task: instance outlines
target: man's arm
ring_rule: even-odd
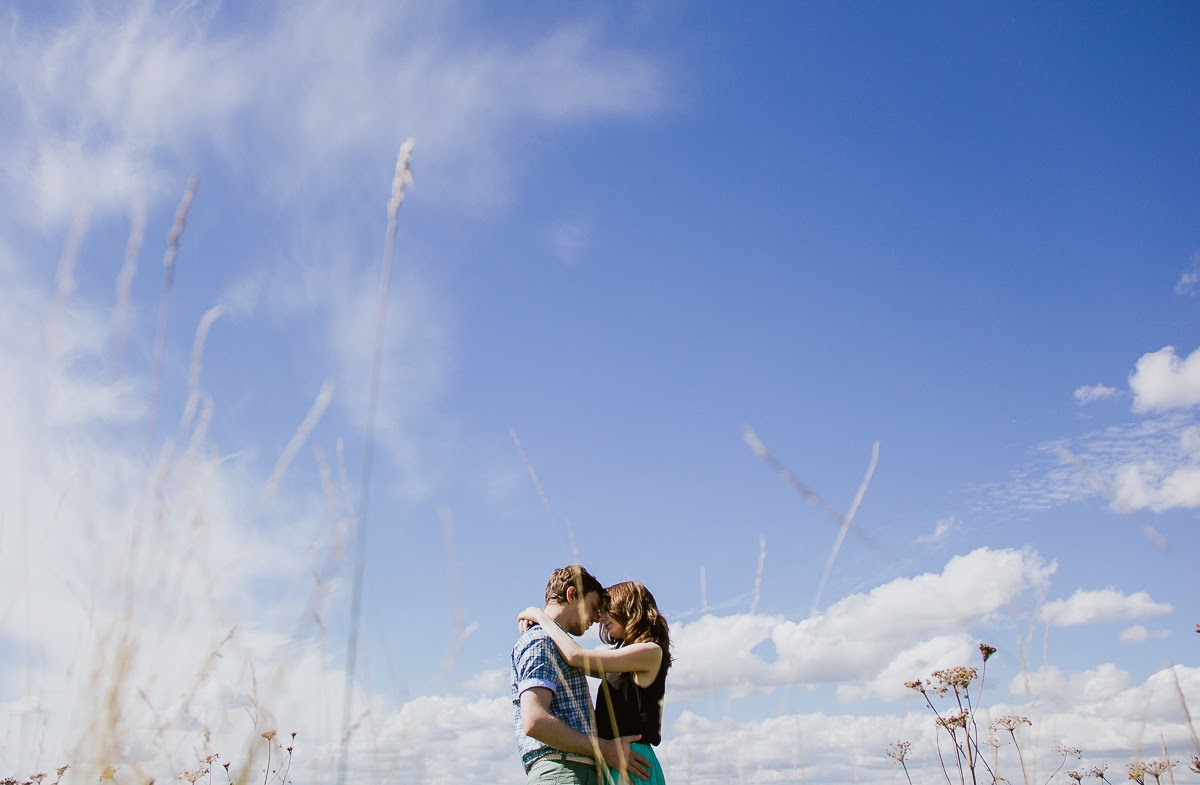
[[[612,740],[604,740],[593,737],[576,730],[550,712],[549,707],[554,694],[548,688],[534,687],[521,692],[520,703],[522,729],[525,734],[561,751],[602,758],[609,767],[617,771],[625,771],[641,780],[649,776],[649,761],[631,749],[629,744],[640,739],[640,734]]]

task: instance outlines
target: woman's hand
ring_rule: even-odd
[[[531,606],[522,611],[518,616],[518,630],[522,634],[535,624],[542,625],[548,618],[543,609],[535,606]]]

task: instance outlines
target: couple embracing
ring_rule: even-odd
[[[661,718],[666,674],[671,662],[668,627],[648,589],[633,580],[606,588],[580,565],[571,565],[552,572],[545,590],[545,608],[529,607],[518,616],[522,633],[512,652],[511,693],[518,746],[529,783],[555,783],[559,785],[612,785],[626,780],[623,774],[650,785],[665,785],[663,773],[652,747],[661,741]],[[602,623],[600,638],[613,648],[586,650],[574,639],[596,622]],[[590,699],[587,674],[601,679],[594,710]]]

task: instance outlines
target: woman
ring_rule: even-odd
[[[666,675],[671,663],[668,624],[658,610],[653,595],[640,582],[628,581],[607,588],[608,607],[600,613],[600,638],[614,648],[586,650],[571,635],[550,620],[542,608],[531,607],[520,613],[519,620],[538,623],[554,642],[567,662],[602,680],[596,699],[595,715],[598,735],[606,740],[639,733],[642,739],[630,746],[650,762],[651,770],[648,780],[633,778],[635,782],[665,785],[663,771],[652,748],[661,742],[661,717]]]

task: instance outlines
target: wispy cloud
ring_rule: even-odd
[[[1144,509],[1164,509],[1181,504],[1188,496],[1179,494],[1191,487],[1186,480],[1195,459],[1189,435],[1197,423],[1191,413],[1173,413],[1131,423],[1112,426],[1075,437],[1043,442],[1032,449],[1033,459],[1027,464],[1013,471],[1007,481],[978,487],[992,509],[1008,507],[1021,511],[1038,511],[1097,497],[1105,499],[1121,511]],[[1180,473],[1181,484],[1164,486],[1166,480]]]
[[[1181,274],[1180,278],[1175,287],[1175,294],[1190,296],[1196,296],[1200,291],[1200,250],[1193,253],[1189,264]]]
[[[1118,390],[1101,384],[1087,386],[1082,386],[1076,389],[1074,393],[1074,397],[1077,403],[1081,405],[1085,405],[1100,400],[1106,399],[1118,394]]]
[[[928,544],[937,543],[943,541],[953,532],[961,529],[962,523],[954,516],[948,516],[937,521],[932,532],[918,537],[915,541],[919,544]]]
[[[0,153],[18,175],[13,183],[26,199],[19,207],[41,222],[61,222],[83,206],[105,211],[125,208],[135,196],[161,197],[175,187],[179,169],[209,150],[216,150],[236,171],[253,165],[258,196],[296,206],[325,200],[349,187],[360,190],[375,161],[390,160],[401,138],[414,135],[422,145],[419,167],[426,172],[425,198],[480,203],[506,199],[514,144],[531,125],[564,125],[596,117],[647,113],[659,107],[665,81],[662,66],[646,56],[606,45],[602,29],[581,24],[551,27],[518,43],[466,27],[452,5],[423,8],[391,3],[330,3],[302,0],[267,16],[253,32],[232,34],[208,13],[153,3],[132,3],[113,13],[94,14],[81,9],[64,24],[49,29],[34,19],[19,18],[8,36],[3,80],[18,98],[4,113],[15,120],[0,139]]]
[[[328,417],[361,430],[374,344],[387,183],[401,138],[418,137],[417,180],[423,205],[445,217],[505,203],[526,159],[518,146],[530,130],[659,111],[664,71],[655,58],[611,46],[600,26],[551,23],[516,40],[473,25],[457,6],[300,1],[230,26],[219,3],[130,2],[96,11],[85,4],[56,15],[11,14],[3,41],[0,213],[7,245],[31,234],[55,237],[71,222],[105,231],[130,208],[153,238],[156,211],[173,204],[186,177],[203,169],[195,209],[220,227],[254,220],[244,237],[263,246],[211,252],[214,237],[185,237],[180,280],[203,266],[206,294],[176,286],[172,298],[216,298],[173,310],[171,328],[186,332],[194,314],[227,312],[209,336],[202,316],[200,350],[231,333],[251,343],[238,390],[265,396],[270,412],[240,411],[238,455],[209,432],[222,411],[201,377],[186,383],[190,415],[171,417],[171,396],[184,386],[189,342],[167,344],[160,421],[183,424],[148,446],[146,421],[151,389],[137,352],[147,346],[136,258],[119,273],[119,319],[110,319],[112,288],[87,252],[57,294],[43,252],[0,246],[0,502],[0,579],[3,695],[18,697],[0,708],[0,741],[9,765],[32,771],[39,751],[68,752],[78,760],[121,760],[153,777],[194,764],[189,734],[209,729],[213,745],[232,759],[262,722],[299,732],[316,772],[329,771],[343,728],[330,726],[341,705],[344,680],[332,642],[343,623],[330,609],[344,589],[338,566],[350,507],[342,457],[325,444],[324,466],[313,467],[306,439],[321,440]],[[435,404],[453,368],[454,304],[426,270],[437,266],[437,251],[410,239],[393,280],[376,435],[398,470],[389,491],[420,498],[437,482],[451,424],[436,416]],[[503,781],[515,768],[507,699],[436,697],[399,706],[361,687],[362,730],[352,740],[368,769],[394,775],[470,759],[478,776]],[[254,506],[280,453],[280,491],[258,511]],[[259,419],[298,429],[295,440],[264,438]],[[113,342],[129,338],[127,367],[112,362]],[[304,401],[291,420],[274,393]],[[495,677],[475,682],[478,691],[495,689]],[[334,378],[329,410],[322,382]],[[121,244],[99,251],[119,261]],[[268,336],[285,335],[284,352]]]
[[[559,224],[549,229],[546,234],[547,241],[555,257],[565,265],[571,266],[577,263],[579,257],[587,242],[591,229],[590,222],[582,219]]]

